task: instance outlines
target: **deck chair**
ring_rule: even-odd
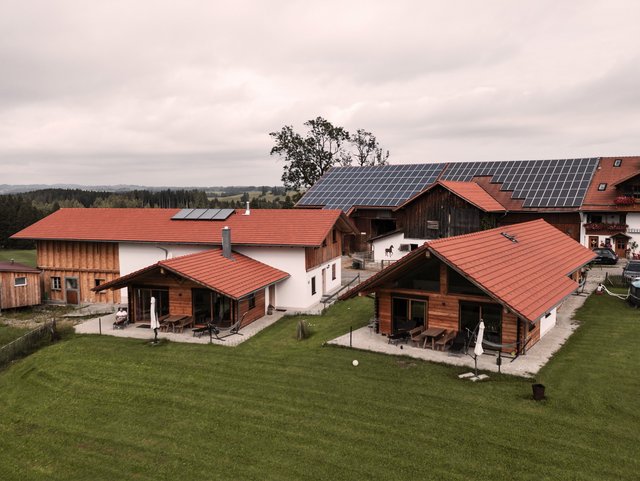
[[[240,335],[244,335],[239,332],[242,326],[242,323],[248,311],[243,314],[241,318],[230,326],[224,328],[209,324],[208,329],[210,336],[211,341],[214,335],[217,340],[224,341],[226,337],[228,337],[235,334]],[[222,334],[222,337],[219,336]]]

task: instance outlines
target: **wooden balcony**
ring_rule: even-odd
[[[600,232],[605,233],[610,233],[627,232],[628,224],[614,223],[607,223],[594,222],[590,223],[584,223],[585,230],[587,234],[592,233]]]

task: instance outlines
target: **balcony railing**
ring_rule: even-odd
[[[628,225],[619,223],[603,223],[593,222],[591,223],[585,223],[584,226],[587,233],[596,232],[626,232]]]
[[[619,196],[614,199],[614,203],[619,206],[632,205],[636,204],[636,200],[634,197],[630,196]]]

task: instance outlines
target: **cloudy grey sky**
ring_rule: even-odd
[[[124,1],[0,0],[0,184],[50,183],[180,185],[280,184],[282,162],[268,155],[272,144],[268,133],[289,124],[302,131],[302,122],[320,115],[350,130],[371,130],[391,153],[391,163],[579,157],[640,154],[640,2],[631,1],[508,1],[293,1],[129,0]]]

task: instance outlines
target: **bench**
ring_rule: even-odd
[[[435,341],[435,349],[443,351],[452,344],[457,335],[457,331],[451,330],[447,330],[440,338]]]

